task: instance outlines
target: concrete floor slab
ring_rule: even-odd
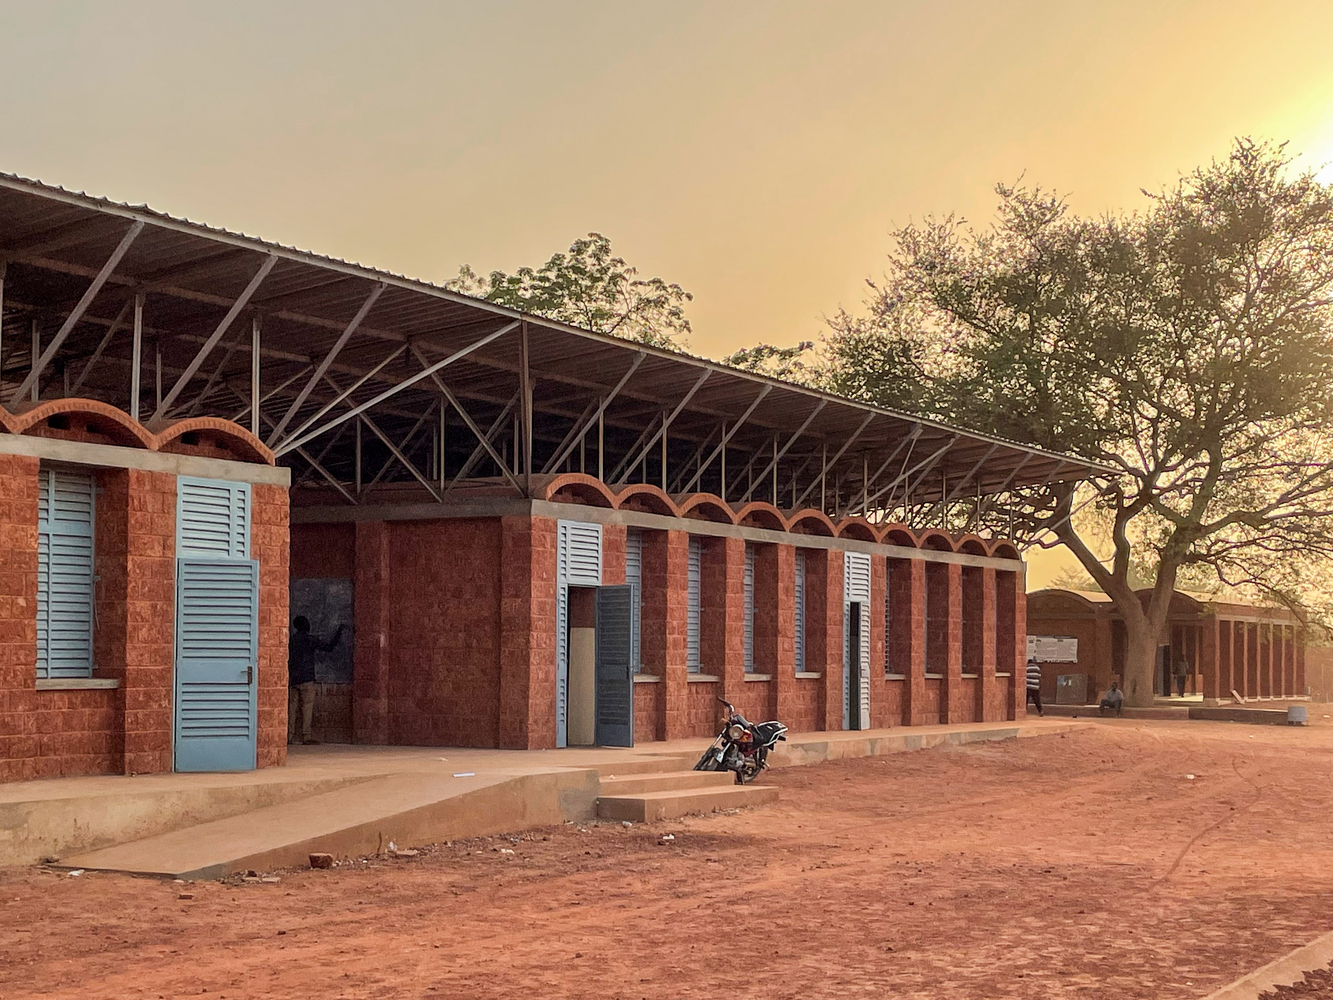
[[[207,788],[258,788],[288,781],[311,782],[311,794],[288,801],[267,802],[238,814],[135,837],[95,849],[66,850],[60,859],[63,866],[185,877],[216,877],[237,870],[283,867],[304,864],[309,853],[319,851],[345,857],[372,853],[392,840],[400,847],[593,819],[603,777],[688,770],[707,743],[707,739],[648,743],[636,748],[579,748],[538,751],[342,746],[295,747],[285,768],[245,775],[152,775],[151,788],[162,791]],[[1090,723],[1035,718],[1019,722],[902,728],[852,732],[792,734],[769,761],[776,767],[984,740],[1001,740],[1066,732]],[[102,810],[109,798],[138,778],[67,779],[69,809]],[[320,789],[319,781],[343,781],[343,788]],[[15,800],[21,785],[3,789]],[[39,790],[52,799],[54,787]]]

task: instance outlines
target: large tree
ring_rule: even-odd
[[[866,315],[835,317],[825,346],[829,387],[883,404],[923,410],[959,424],[1091,459],[1112,470],[1093,487],[1059,484],[1008,496],[1003,524],[1029,539],[1056,539],[1071,551],[1124,617],[1128,643],[1123,672],[1129,704],[1151,704],[1156,644],[1178,579],[1203,573],[1295,603],[1311,599],[1310,585],[1333,552],[1333,440],[1329,409],[1333,393],[1333,189],[1294,169],[1282,147],[1241,139],[1225,159],[1205,165],[1152,195],[1140,213],[1081,218],[1059,197],[1032,187],[1001,187],[998,219],[978,231],[955,219],[932,220],[899,230],[886,277],[874,284]],[[1077,507],[1091,500],[1106,541],[1098,546]],[[1146,568],[1154,586],[1143,603],[1133,587]]]
[[[658,277],[643,279],[624,259],[613,254],[609,238],[595,232],[574,241],[567,252],[558,252],[538,268],[522,267],[512,274],[497,270],[483,277],[466,264],[448,284],[451,289],[589,330],[615,335],[660,347],[680,349],[691,328],[683,308],[693,297],[680,286]]]

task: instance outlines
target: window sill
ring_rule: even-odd
[[[960,676],[964,679],[975,679],[981,676],[977,673],[962,672]]]
[[[1008,678],[1012,677],[1012,672],[997,672],[994,676],[998,678]]]
[[[817,679],[822,677],[822,673],[818,672],[803,672],[796,672],[794,676],[798,679]]]
[[[928,672],[924,674],[925,679],[930,680],[941,680],[944,678],[944,674],[938,673],[930,673]]]
[[[635,684],[644,684],[661,683],[662,679],[660,675],[637,673],[632,677]]]
[[[720,681],[720,678],[714,675],[710,675],[699,673],[691,673],[687,678],[689,683],[716,683]]]
[[[907,675],[899,673],[885,673],[885,680],[890,680],[901,681],[907,679]]]
[[[772,674],[747,673],[744,678],[746,682],[767,682],[772,680]]]
[[[120,687],[120,680],[115,678],[50,678],[36,680],[36,690],[40,691],[53,690],[93,690],[116,689]]]

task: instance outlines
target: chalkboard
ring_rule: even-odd
[[[351,684],[353,680],[353,581],[345,578],[307,578],[290,580],[290,615],[292,620],[303,614],[310,622],[312,635],[321,642],[328,641],[341,623],[343,629],[338,645],[328,652],[316,654],[316,681],[322,684]]]

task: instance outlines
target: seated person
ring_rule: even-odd
[[[1108,710],[1119,714],[1123,707],[1123,695],[1116,682],[1112,682],[1109,690],[1101,700],[1099,704],[1099,711],[1104,715]]]

